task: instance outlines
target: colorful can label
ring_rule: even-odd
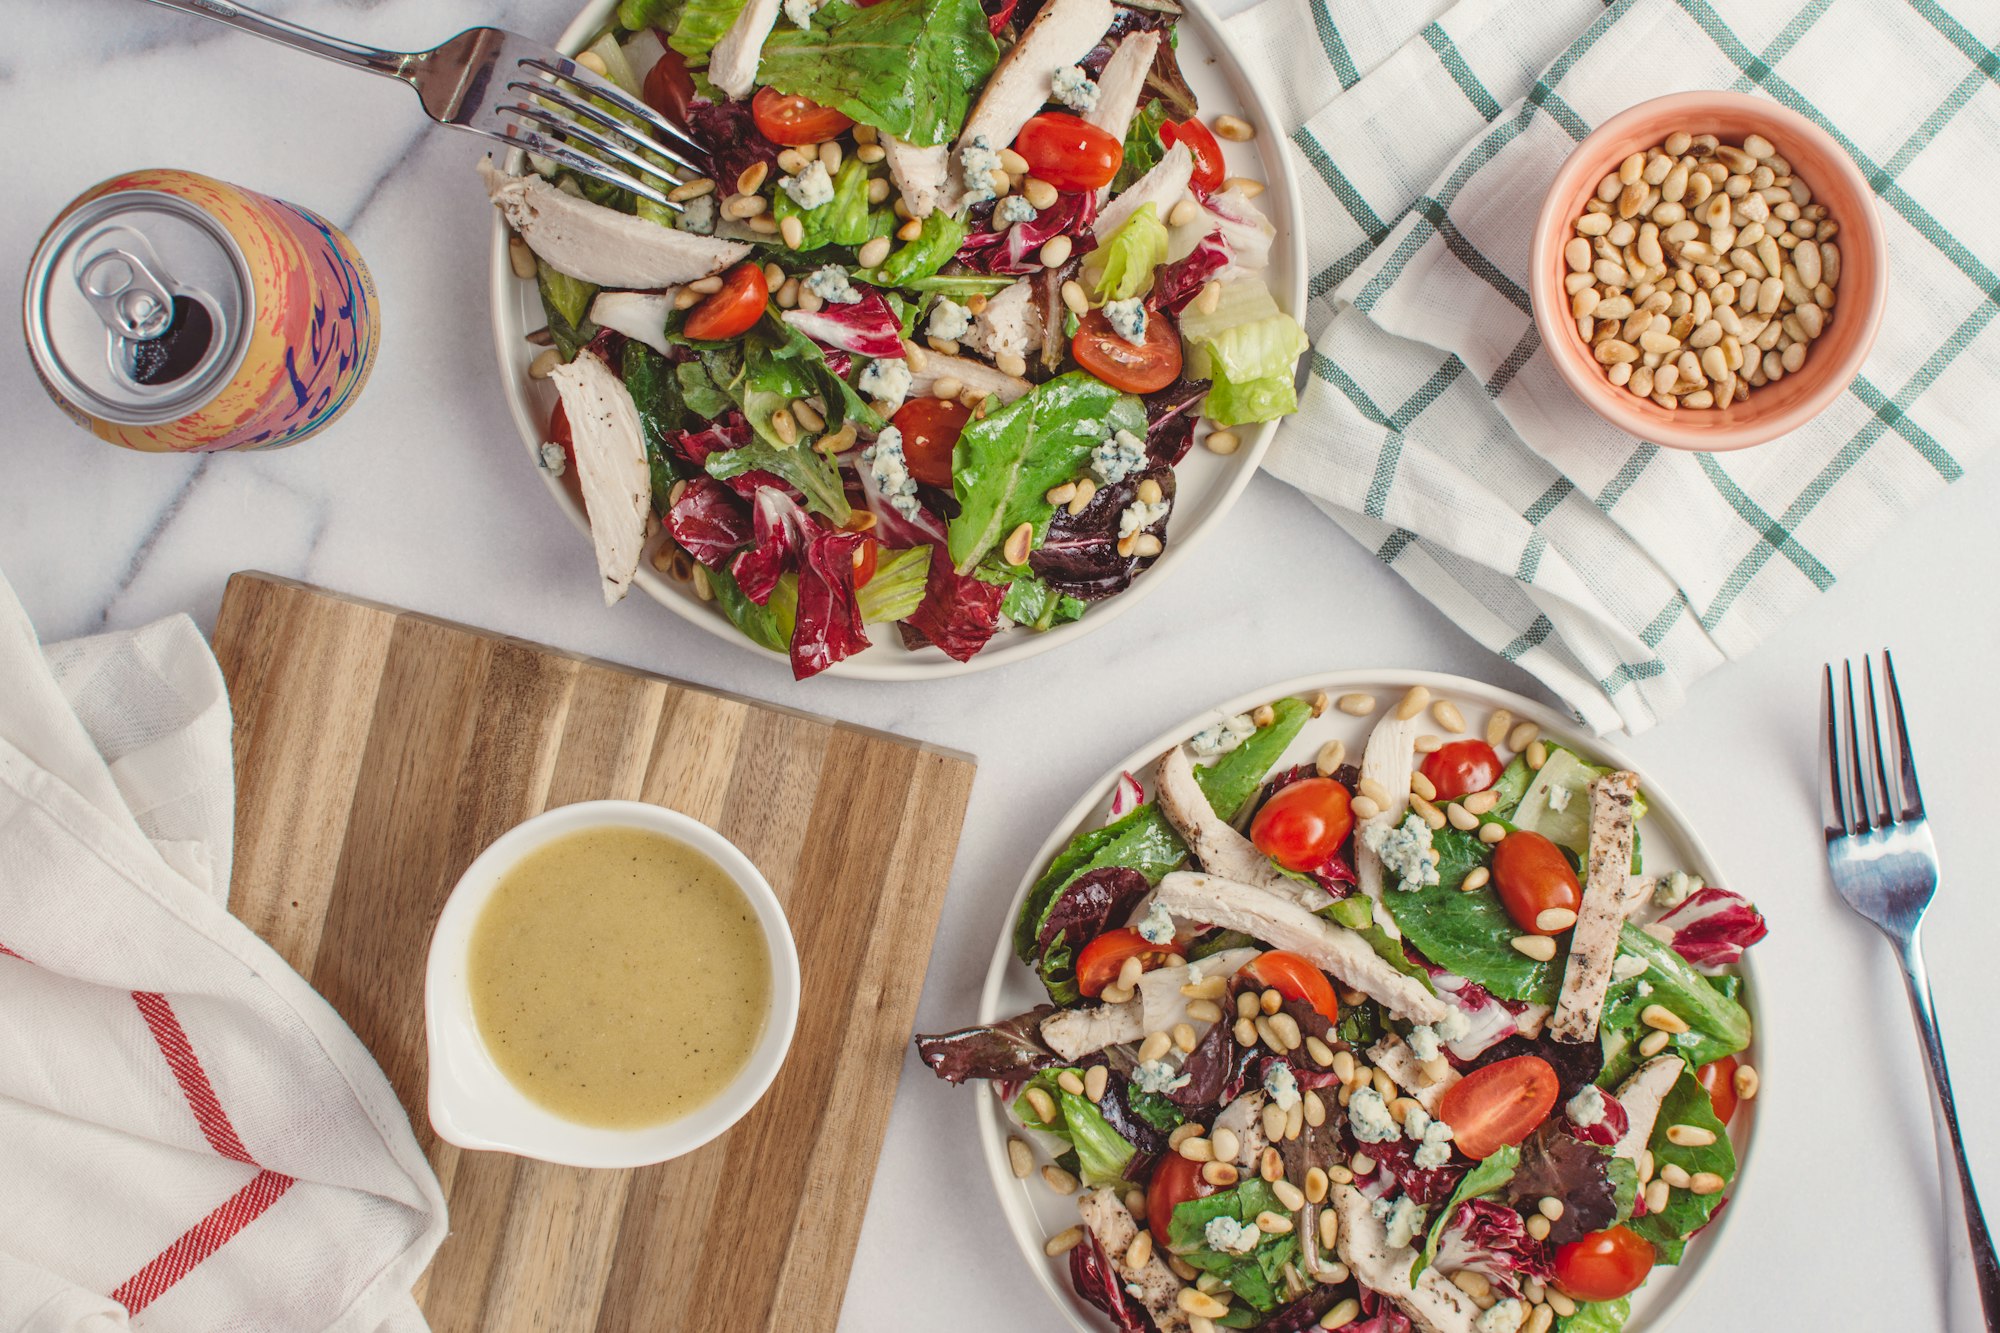
[[[27,275],[24,317],[32,358],[48,392],[76,421],[106,441],[141,451],[174,452],[268,449],[292,445],[331,424],[351,403],[368,377],[379,343],[379,301],[367,267],[343,232],[307,209],[201,175],[169,168],[129,172],[94,187],[68,206],[43,237]]]

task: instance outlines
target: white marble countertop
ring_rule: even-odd
[[[474,140],[430,129],[407,92],[129,0],[14,6],[0,76],[0,117],[17,129],[8,208],[0,213],[0,304],[12,309],[39,229],[79,190],[121,169],[162,164],[201,170],[317,209],[351,234],[381,286],[385,350],[358,405],[326,436],[277,454],[186,459],[126,454],[75,430],[42,395],[19,342],[0,350],[0,400],[7,407],[0,500],[0,565],[47,639],[187,612],[211,625],[227,574],[252,567],[972,751],[982,763],[918,1018],[924,1030],[967,1022],[1013,886],[1052,821],[1116,758],[1172,721],[1227,696],[1311,670],[1396,665],[1460,672],[1540,694],[1529,679],[1474,644],[1284,485],[1258,477],[1192,565],[1100,633],[1055,654],[953,682],[893,687],[828,679],[796,687],[784,669],[693,629],[641,596],[605,610],[587,543],[550,502],[505,413],[486,319],[486,204],[473,179]],[[1767,1051],[1757,1159],[1711,1273],[1680,1328],[1853,1328],[1862,1309],[1914,1329],[1942,1326],[1937,1178],[1920,1060],[1889,951],[1831,896],[1820,851],[1813,781],[1820,662],[1888,643],[1898,651],[1947,880],[1928,932],[1931,967],[1975,1167],[2000,1219],[2000,911],[1982,861],[1992,809],[1993,662],[1999,658],[2000,472],[1966,479],[1797,618],[1785,635],[1700,685],[1684,712],[1628,748],[1698,825],[1734,886],[1757,897],[1774,930],[1761,948]],[[989,1193],[972,1129],[975,1096],[933,1080],[912,1055],[905,1068],[840,1327],[847,1330],[1047,1331],[1066,1327],[1031,1285]],[[291,18],[385,46],[427,46],[476,21],[554,36],[570,10],[523,0],[312,0],[271,6]]]

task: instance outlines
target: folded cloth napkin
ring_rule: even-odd
[[[1266,0],[1230,22],[1284,120],[1304,193],[1314,349],[1299,416],[1285,425],[1266,463],[1482,642],[1541,678],[1592,728],[1641,730],[1674,708],[1696,676],[1748,651],[1984,449],[2000,392],[2000,342],[1989,325],[2000,308],[2000,5],[1963,0],[1876,4],[1807,0]],[[1728,88],[1774,98],[1834,133],[1874,182],[1893,283],[1880,336],[1857,381],[1809,426],[1744,454],[1700,455],[1661,449],[1611,429],[1573,397],[1542,353],[1525,289],[1531,225],[1558,165],[1593,126],[1643,99],[1698,88]]]
[[[215,660],[187,616],[42,649],[4,577],[0,577],[0,976],[0,1329],[44,1333],[73,1330],[417,1330],[425,1323],[408,1293],[446,1231],[445,1202],[400,1105],[373,1059],[333,1009],[226,908],[234,816],[229,705]]]

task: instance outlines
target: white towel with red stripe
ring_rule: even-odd
[[[229,707],[218,666],[192,620],[180,615],[137,630],[41,647],[4,577],[0,577],[0,1330],[45,1333],[130,1329],[211,1333],[257,1330],[420,1330],[426,1325],[409,1293],[446,1231],[445,1201],[399,1102],[371,1056],[332,1008],[226,908],[234,810]]]

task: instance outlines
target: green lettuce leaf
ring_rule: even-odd
[[[802,209],[782,187],[773,193],[771,205],[772,215],[781,223],[786,217],[799,217],[803,229],[800,250],[813,250],[828,245],[858,246],[879,235],[890,235],[897,223],[892,212],[886,208],[871,213],[867,196],[869,168],[857,158],[847,157],[833,177],[834,198],[814,209]]]
[[[1521,799],[1534,775],[1521,755],[1516,755],[1505,768],[1492,789],[1497,799],[1491,813],[1494,818],[1512,822]]]
[[[1127,130],[1121,166],[1111,185],[1113,195],[1123,192],[1145,175],[1164,155],[1166,151],[1160,137],[1160,128],[1168,119],[1164,104],[1156,99],[1147,99],[1135,115]]]
[[[1088,605],[1074,596],[1058,593],[1045,582],[1031,574],[1010,575],[1004,572],[993,578],[987,578],[988,571],[982,567],[977,576],[992,582],[1008,582],[1008,589],[1000,611],[1015,623],[1039,631],[1045,631],[1057,624],[1067,623],[1082,617]]]
[[[758,606],[743,593],[733,576],[725,570],[706,570],[706,576],[717,603],[727,617],[744,635],[762,647],[782,653],[788,650],[792,627],[791,616],[782,613],[786,607],[795,606],[796,575],[785,574],[765,606]],[[781,601],[781,594],[787,591],[785,580],[792,580],[788,598]]]
[[[1692,1176],[1703,1171],[1720,1176],[1725,1183],[1733,1181],[1737,1165],[1733,1147],[1721,1122],[1714,1115],[1709,1094],[1698,1082],[1692,1069],[1687,1069],[1662,1102],[1650,1145],[1657,1167],[1675,1164]],[[1699,1196],[1687,1189],[1671,1189],[1667,1209],[1629,1221],[1630,1229],[1654,1245],[1660,1263],[1677,1264],[1683,1255],[1686,1239],[1706,1224],[1728,1191]],[[1714,1144],[1698,1147],[1678,1146],[1667,1137],[1667,1129],[1675,1124],[1710,1130],[1716,1137]]]
[[[953,489],[962,511],[948,526],[948,550],[958,571],[968,574],[1022,522],[1031,524],[1038,542],[1054,510],[1044,494],[1079,473],[1095,446],[1121,428],[1143,438],[1146,432],[1144,404],[1084,372],[1075,371],[1046,382],[1013,403],[965,426],[954,448]]]
[[[1282,1273],[1285,1265],[1295,1259],[1299,1248],[1297,1234],[1261,1235],[1258,1244],[1246,1254],[1220,1252],[1207,1247],[1205,1229],[1211,1221],[1224,1216],[1253,1227],[1260,1212],[1286,1212],[1269,1183],[1253,1177],[1232,1188],[1202,1198],[1185,1201],[1176,1206],[1167,1226],[1172,1251],[1195,1269],[1219,1276],[1240,1301],[1258,1311],[1269,1311],[1281,1302],[1284,1288]]]
[[[1647,1005],[1660,1004],[1688,1022],[1691,1031],[1673,1037],[1666,1048],[1696,1067],[1747,1048],[1752,1032],[1751,1017],[1729,990],[1698,972],[1670,947],[1628,922],[1621,931],[1619,952],[1634,955],[1648,962],[1647,970],[1632,977],[1611,981],[1599,1026],[1606,1060],[1598,1083],[1613,1088],[1641,1064],[1636,1048],[1647,1032],[1639,1016]],[[1716,979],[1734,983],[1734,978]]]
[[[687,361],[679,364],[675,369],[684,405],[691,414],[704,420],[711,421],[721,417],[733,406],[731,398],[718,388],[700,361]]]
[[[659,29],[663,32],[672,32],[687,0],[621,0],[616,13],[617,24],[622,29],[635,32],[648,27]]]
[[[1102,265],[1094,282],[1099,295],[1109,299],[1129,299],[1150,288],[1155,268],[1167,258],[1168,232],[1155,203],[1147,202],[1138,208],[1101,246]]]
[[[1631,1304],[1629,1297],[1621,1297],[1609,1302],[1591,1302],[1578,1305],[1573,1314],[1559,1318],[1556,1325],[1557,1333],[1620,1333],[1629,1317]]]
[[[900,620],[914,613],[924,596],[933,547],[927,543],[909,548],[879,551],[875,575],[857,591],[857,600],[865,623],[884,623]]]
[[[1057,1083],[1058,1074],[1072,1071],[1080,1077],[1083,1071],[1050,1069],[1036,1072],[1014,1101],[1014,1112],[1027,1127],[1053,1133],[1071,1145],[1077,1157],[1079,1178],[1088,1187],[1110,1186],[1122,1189],[1130,1187],[1123,1174],[1137,1150],[1107,1122],[1098,1107],[1089,1098],[1061,1090]],[[1055,1104],[1056,1114],[1053,1123],[1040,1120],[1027,1096],[1029,1088],[1044,1091]]]
[[[671,487],[685,466],[677,455],[667,448],[667,436],[685,427],[685,414],[678,381],[664,357],[654,349],[633,339],[627,341],[622,358],[622,377],[638,413],[647,454],[653,506],[663,517],[669,508]]]
[[[551,338],[566,360],[571,360],[595,333],[597,327],[588,320],[587,313],[599,288],[561,272],[545,261],[537,260],[537,285]]]
[[[746,0],[687,0],[678,23],[667,40],[667,44],[685,57],[691,65],[705,66],[710,52],[728,31],[745,6]]]
[[[1520,1148],[1516,1145],[1505,1145],[1483,1159],[1462,1178],[1453,1193],[1432,1220],[1424,1247],[1412,1265],[1409,1281],[1414,1284],[1420,1275],[1434,1260],[1443,1235],[1452,1217],[1461,1205],[1468,1200],[1497,1192],[1512,1179],[1520,1162]]]
[[[817,11],[810,30],[780,24],[763,43],[758,80],[784,93],[799,94],[917,146],[950,143],[965,122],[973,93],[984,86],[1000,55],[978,0],[886,0],[862,10],[844,0],[831,0]],[[683,30],[698,8],[711,0],[691,0]]]
[[[1435,964],[1474,981],[1502,999],[1548,1003],[1554,1002],[1565,963],[1565,954],[1543,964],[1513,949],[1511,942],[1520,932],[1491,887],[1462,892],[1458,886],[1473,867],[1485,864],[1490,851],[1474,834],[1449,827],[1433,832],[1432,843],[1439,856],[1440,883],[1411,892],[1391,889],[1382,900],[1406,938]]]
[[[1181,315],[1181,334],[1195,350],[1188,373],[1212,380],[1203,414],[1225,426],[1272,420],[1296,410],[1295,375],[1298,358],[1310,344],[1295,319],[1279,310],[1265,283],[1254,277],[1236,279],[1223,284],[1216,308],[1207,314],[1192,306]]]
[[[951,217],[937,209],[923,220],[919,235],[899,248],[873,270],[857,270],[855,279],[880,287],[898,287],[917,291],[946,290],[922,285],[932,281],[940,269],[956,255],[969,233],[969,223]],[[934,281],[976,282],[978,291],[998,291],[1015,280],[1011,278],[967,277]]]
[[[1196,767],[1196,778],[1213,809],[1231,823],[1239,816],[1311,715],[1308,702],[1288,696],[1272,702],[1273,719],[1211,765]]]

